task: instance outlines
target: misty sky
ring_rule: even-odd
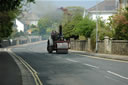
[[[36,3],[35,4],[31,4],[31,12],[35,13],[36,14],[43,15],[48,13],[52,13],[53,10],[54,12],[57,8],[71,6],[79,6],[83,7],[87,9],[95,5],[97,5],[95,4],[104,0],[35,0]]]

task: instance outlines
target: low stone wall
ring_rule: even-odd
[[[98,41],[98,53],[115,54],[122,55],[128,55],[128,40],[112,40],[107,37],[106,36],[105,40],[101,41]],[[87,40],[73,40],[75,41],[71,41],[71,48],[72,50],[85,51],[90,51],[95,52],[94,49],[90,49],[89,47],[91,47],[91,42],[90,42]]]
[[[10,45],[10,44],[9,40],[3,40],[2,42],[1,40],[0,47],[6,47]]]
[[[76,41],[71,41],[71,49],[73,50],[84,51],[88,49],[88,45],[86,40],[80,40],[82,41],[78,40],[74,40]]]
[[[105,46],[104,45],[104,41],[98,41],[98,52],[101,53],[106,53],[104,52]]]
[[[41,37],[39,36],[31,36],[27,37],[26,38],[24,37],[20,37],[15,39],[9,40],[1,40],[0,45],[0,47],[4,48],[5,47],[17,45],[29,43],[36,42],[41,40]]]
[[[128,40],[113,40],[112,43],[112,49],[111,47],[112,52],[110,53],[115,54],[124,55],[128,55]]]

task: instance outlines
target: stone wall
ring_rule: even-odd
[[[80,51],[84,51],[85,49],[86,41],[84,40],[85,41],[74,40],[76,41],[71,41],[71,49],[77,50]]]
[[[111,47],[112,52],[110,53],[115,54],[124,55],[128,55],[128,40],[113,40],[112,43],[112,49]]]
[[[84,51],[88,51],[89,45],[88,46],[88,41],[86,40],[73,40],[75,41],[71,41],[71,49],[73,50]]]
[[[104,45],[104,41],[98,41],[98,52],[100,53],[104,53],[105,46]]]
[[[128,55],[128,40],[113,40],[108,37],[104,37],[106,38],[102,41],[98,41],[98,53],[115,54],[122,55]],[[95,52],[95,50],[94,49],[90,49],[91,45],[91,42],[87,40],[73,40],[75,41],[71,41],[71,48],[72,50],[85,51],[90,51]]]
[[[0,48],[2,48],[10,46],[24,44],[29,43],[36,42],[41,40],[41,36],[30,36],[28,37],[21,37],[13,39],[8,40],[10,39],[6,40],[1,40],[0,43]]]

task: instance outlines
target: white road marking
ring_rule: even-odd
[[[128,78],[123,76],[111,71],[106,71],[109,73],[121,78],[126,79],[128,80]]]
[[[65,59],[72,62],[79,62],[71,59],[70,59]]]
[[[89,64],[84,63],[83,65],[84,65],[95,68],[99,68],[99,67]]]

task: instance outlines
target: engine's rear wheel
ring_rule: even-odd
[[[48,46],[47,51],[48,49],[48,53],[52,53],[53,52],[53,48],[50,46]]]
[[[47,48],[48,53],[52,53],[53,51],[53,47],[49,45],[49,39],[47,45],[48,43]]]

